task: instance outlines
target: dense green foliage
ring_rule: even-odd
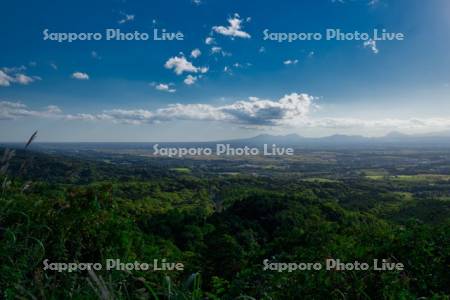
[[[116,165],[97,161],[19,152],[1,178],[3,183],[0,201],[0,298],[85,299],[95,298],[150,299],[290,299],[413,299],[421,297],[432,299],[448,299],[450,294],[450,224],[449,201],[440,195],[450,187],[449,183],[435,182],[434,190],[426,184],[416,182],[354,178],[346,180],[302,180],[295,176],[278,175],[272,178],[242,175],[201,176],[157,166]],[[60,273],[43,269],[43,259],[55,262],[102,262],[108,258],[119,258],[123,261],[151,262],[155,258],[165,258],[169,261],[183,262],[185,270],[181,272],[112,271]],[[405,271],[296,271],[291,273],[263,270],[263,259],[280,262],[321,262],[331,257],[347,262],[359,261],[366,262],[384,258],[405,264]],[[424,188],[414,191],[422,184]]]

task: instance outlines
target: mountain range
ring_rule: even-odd
[[[264,144],[271,144],[297,146],[335,146],[380,145],[391,145],[400,146],[404,145],[411,146],[450,146],[450,132],[440,132],[424,134],[419,134],[409,135],[394,131],[380,137],[367,137],[360,135],[348,135],[338,134],[329,136],[313,138],[311,137],[305,137],[297,134],[279,135],[261,134],[250,138],[229,140],[220,142],[234,144],[257,145]]]

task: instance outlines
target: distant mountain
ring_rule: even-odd
[[[391,131],[393,132],[390,132],[383,137],[381,138],[394,138],[392,139],[401,138],[405,138],[410,137],[410,135],[404,134],[400,132],[396,131]]]
[[[250,144],[268,144],[272,143],[279,144],[297,144],[304,140],[305,138],[300,136],[296,134],[280,135],[261,134],[254,137],[249,138],[245,139],[229,140],[225,142],[237,143],[241,143],[244,142]]]
[[[445,146],[450,146],[450,132],[424,134],[422,135],[411,135],[405,134],[395,131],[393,131],[381,137],[366,137],[359,135],[347,135],[339,134],[317,138],[310,138],[301,136],[297,134],[281,135],[260,134],[254,137],[244,139],[228,140],[224,142],[236,145],[251,145],[274,144],[288,146],[304,146],[308,147],[312,146],[316,147],[325,146],[374,146],[378,145],[382,146],[386,145],[403,146],[422,146],[426,145]]]

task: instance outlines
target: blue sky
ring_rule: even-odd
[[[2,4],[0,34],[3,42],[0,50],[0,141],[20,141],[38,129],[40,141],[156,141],[209,140],[251,136],[262,132],[279,134],[294,133],[307,136],[320,136],[338,133],[377,136],[395,130],[406,134],[450,130],[450,59],[448,52],[450,37],[450,3],[444,0],[422,1],[355,0],[279,1],[182,0],[174,1],[92,1],[9,1]],[[349,33],[357,31],[371,33],[376,29],[405,34],[403,41],[344,41],[328,40],[281,42],[264,39],[263,31],[293,33],[323,32],[336,28]],[[146,41],[113,41],[109,40],[62,42],[44,40],[43,30],[53,33],[104,32],[108,28],[149,33],[150,39]],[[183,41],[153,41],[153,29],[184,33]]]

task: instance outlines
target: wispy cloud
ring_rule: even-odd
[[[211,49],[211,54],[219,54],[223,56],[231,56],[232,54],[223,50],[222,47],[217,46],[213,46]]]
[[[0,87],[7,87],[12,85],[13,84],[27,85],[37,80],[41,80],[42,79],[38,76],[29,76],[24,73],[27,67],[23,66],[19,66],[21,67],[4,67],[0,69]]]
[[[375,54],[377,54],[379,53],[379,49],[377,48],[377,44],[375,40],[371,39],[368,40],[363,43],[364,47],[364,48],[368,48],[372,50],[371,51]]]
[[[123,24],[129,22],[134,21],[135,17],[135,15],[133,14],[128,14],[121,12],[119,13],[123,16],[122,17],[118,22],[118,24]]]
[[[364,3],[365,2],[368,6],[375,7],[379,5],[380,4],[380,0],[362,0],[360,2]],[[357,3],[355,2],[359,3],[359,2],[360,1],[353,0],[331,0],[332,3],[346,4]]]
[[[12,120],[24,117],[50,117],[57,116],[61,114],[61,110],[56,106],[52,105],[48,106],[43,110],[34,110],[30,108],[26,105],[20,102],[0,101],[0,120]]]
[[[298,63],[298,59],[292,59],[294,60],[289,59],[284,61],[283,60],[283,64],[288,65],[294,65]]]
[[[207,37],[205,40],[205,44],[210,45],[215,44],[215,41],[213,37]]]

